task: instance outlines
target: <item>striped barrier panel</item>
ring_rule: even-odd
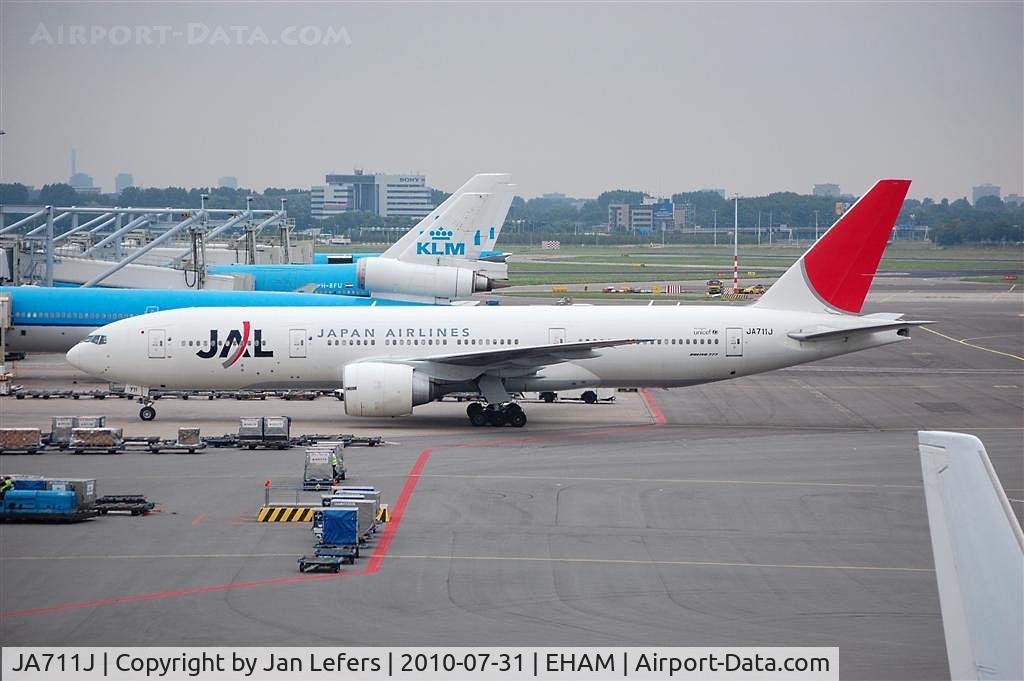
[[[262,507],[257,518],[257,522],[311,522],[313,518],[313,512],[320,506],[294,506],[277,505]]]

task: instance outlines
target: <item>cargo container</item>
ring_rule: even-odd
[[[315,446],[306,449],[303,480],[303,488],[309,490],[330,489],[335,482],[346,479],[346,470],[344,465],[343,448],[339,443],[335,447],[321,446]],[[338,462],[336,467],[332,465],[332,458]]]
[[[46,490],[47,488],[45,479],[41,478],[25,478],[13,477],[14,489],[23,490]]]
[[[48,444],[62,446],[67,446],[70,442],[71,434],[71,430],[77,426],[77,417],[71,416],[54,416],[51,420],[51,431]]]
[[[202,444],[199,427],[179,427],[177,437],[176,444],[180,447],[195,447]]]
[[[73,428],[69,448],[78,453],[101,450],[112,453],[122,448],[124,443],[122,428]]]
[[[361,537],[367,537],[376,529],[376,504],[373,500],[355,496],[356,495],[336,495],[329,498],[327,506],[331,508],[358,508],[359,531]]]
[[[41,430],[38,428],[2,428],[0,431],[0,452],[9,452],[22,451],[32,454],[36,453],[42,446],[42,441]]]
[[[239,440],[263,440],[263,417],[241,417],[238,433]]]
[[[291,420],[289,416],[268,416],[264,418],[263,431],[263,438],[268,441],[273,440],[287,440],[290,436],[290,422]]]
[[[96,502],[96,479],[68,478],[61,478],[59,479],[46,479],[46,489],[52,491],[70,491],[74,493],[76,498],[76,505],[80,508],[91,508]]]
[[[359,535],[358,516],[357,508],[327,508],[322,510],[322,532],[320,543],[325,545],[336,546],[349,546],[358,544]]]

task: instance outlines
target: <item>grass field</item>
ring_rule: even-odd
[[[717,247],[701,244],[692,246],[676,245],[647,247],[629,246],[566,246],[556,251],[517,245],[504,246],[513,255],[509,264],[510,279],[513,285],[540,285],[703,280],[730,276],[732,265],[732,244]],[[1017,247],[938,247],[932,244],[914,243],[895,243],[888,246],[880,266],[880,271],[918,273],[940,272],[945,276],[954,276],[959,272],[966,272],[965,280],[990,283],[1002,281],[1002,274],[1015,274],[1024,279],[1021,248]],[[807,245],[763,246],[740,244],[740,274],[743,279],[770,279],[777,276],[794,262],[806,249]],[[344,247],[318,246],[318,252],[378,252],[386,249],[387,244],[355,244]]]
[[[534,249],[515,251],[509,267],[512,283],[527,285],[589,283],[624,281],[694,280],[728,276],[732,268],[732,247],[713,248],[706,246],[688,247],[675,246],[648,248],[627,247],[565,248],[557,251]],[[887,250],[880,265],[880,272],[939,273],[950,276],[962,271],[976,277],[1000,279],[1003,274],[1022,274],[1021,251],[1014,248],[938,248],[933,246],[892,244]],[[757,247],[748,245],[740,251],[740,271],[743,278],[773,278],[790,266],[804,251],[805,247]]]

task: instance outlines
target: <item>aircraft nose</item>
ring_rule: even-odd
[[[82,364],[82,354],[83,352],[82,343],[78,343],[69,350],[66,355],[66,361],[77,369],[83,369]]]

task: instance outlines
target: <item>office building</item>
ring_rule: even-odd
[[[839,184],[824,183],[820,184],[813,184],[812,193],[813,196],[829,197],[840,197],[840,188]]]
[[[218,179],[218,187],[233,189],[238,189],[238,181],[237,177],[233,176],[223,176]]]
[[[978,200],[985,197],[992,196],[999,198],[1001,193],[1001,187],[991,184],[986,183],[972,187],[972,204],[977,204]]]
[[[352,211],[372,212],[383,217],[402,217],[419,219],[429,214],[434,207],[431,189],[425,185],[425,175],[368,174],[358,169],[352,174],[328,174],[325,178],[326,185],[312,188],[311,209],[313,217],[322,218],[339,212]]]
[[[311,188],[311,216],[317,219],[321,219],[346,212],[350,209],[350,191],[346,186],[329,184],[327,185],[315,186]]]
[[[608,205],[608,218],[607,223],[610,231],[621,229],[627,231],[630,229],[630,208],[629,204],[621,203],[613,203]]]

